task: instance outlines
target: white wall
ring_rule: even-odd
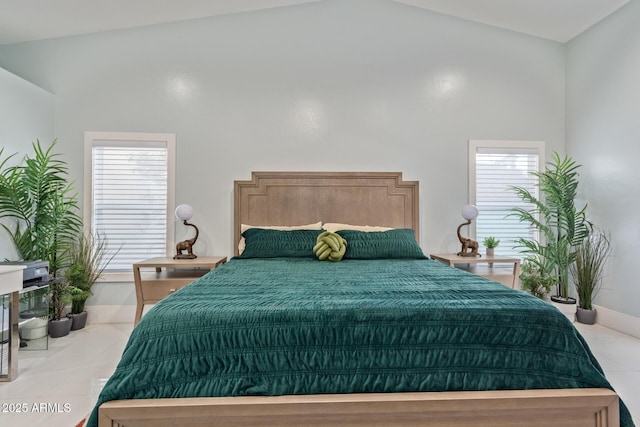
[[[55,97],[50,93],[19,77],[5,70],[0,67],[0,147],[3,151],[0,162],[13,154],[17,154],[6,162],[6,166],[20,163],[25,154],[31,154],[33,150],[31,144],[39,139],[46,148],[54,139]],[[6,259],[16,260],[18,256],[12,241],[4,229],[0,229],[0,262]],[[9,226],[10,221],[4,220]]]
[[[633,0],[608,18],[570,42],[567,47],[567,151],[583,165],[581,176],[583,195],[589,204],[589,211],[597,225],[610,231],[613,239],[614,255],[610,261],[604,287],[596,301],[599,305],[640,318],[640,288],[635,267],[640,251],[640,219],[637,213],[640,209],[640,168],[637,163],[640,156],[640,31],[640,1]]]
[[[421,181],[421,243],[426,252],[457,250],[455,228],[461,222],[460,209],[467,201],[467,140],[472,139],[521,139],[546,141],[548,152],[564,152],[565,70],[564,45],[449,17],[385,0],[336,0],[122,31],[5,46],[0,46],[0,65],[55,93],[57,100],[56,132],[78,182],[82,179],[82,139],[84,130],[176,132],[178,148],[177,203],[192,203],[201,233],[196,254],[231,254],[232,192],[234,179],[249,179],[251,170],[314,170],[403,171],[405,179]],[[121,303],[100,288],[96,300],[106,304]]]

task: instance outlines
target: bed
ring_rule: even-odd
[[[242,239],[241,224],[253,224],[252,232],[245,232],[245,252],[157,304],[135,328],[115,373],[104,387],[88,425],[113,426],[181,425],[272,426],[524,425],[633,426],[630,415],[609,384],[584,340],[565,316],[546,303],[492,281],[428,260],[416,247],[419,234],[418,182],[404,181],[400,173],[361,173],[255,172],[249,181],[235,181],[234,249]],[[347,253],[341,262],[323,262],[299,252],[323,230],[276,231],[263,227],[279,225],[314,224],[318,222],[384,226],[391,231],[337,231],[347,239]]]

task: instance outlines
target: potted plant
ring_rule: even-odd
[[[59,154],[53,154],[56,140],[45,151],[38,140],[32,144],[35,155],[31,157],[27,156],[23,164],[8,166],[8,162],[15,154],[0,161],[0,218],[14,219],[14,224],[1,224],[11,237],[22,260],[45,260],[49,262],[49,271],[53,279],[57,277],[58,271],[68,265],[68,250],[81,229],[82,224],[79,214],[77,196],[74,192],[72,183],[67,180],[67,163],[57,158]],[[0,157],[4,151],[0,149]]]
[[[492,236],[489,236],[483,239],[483,245],[485,246],[486,250],[486,255],[489,256],[494,256],[494,252],[496,247],[500,244],[500,240]]]
[[[521,266],[521,271],[520,278],[522,290],[529,293],[534,296],[541,299],[546,300],[551,290],[551,287],[553,283],[553,277],[548,274],[548,269],[541,263],[542,259],[532,256],[524,259]]]
[[[49,327],[49,336],[52,338],[57,338],[65,336],[69,334],[72,322],[70,318],[62,315],[67,305],[71,303],[73,294],[76,290],[63,280],[55,280],[50,286],[50,304]]]
[[[102,236],[90,232],[80,234],[77,240],[70,249],[69,255],[70,263],[64,274],[65,279],[69,285],[74,288],[71,303],[71,313],[67,316],[74,320],[70,330],[75,330],[83,328],[86,324],[87,314],[85,310],[85,302],[92,294],[92,286],[100,277],[107,266],[118,251],[109,254],[107,251],[107,240]]]
[[[578,322],[586,324],[594,324],[596,317],[596,310],[592,307],[593,300],[599,291],[606,261],[610,253],[610,240],[608,235],[600,231],[591,234],[588,238],[584,239],[577,248],[575,260],[570,269],[578,297],[578,306],[576,316]]]
[[[520,221],[527,222],[540,233],[539,240],[516,239],[516,243],[527,256],[534,256],[541,259],[541,264],[554,279],[557,291],[551,297],[551,301],[557,303],[557,307],[571,319],[575,316],[576,299],[569,296],[569,267],[575,261],[577,247],[590,233],[592,225],[586,218],[586,206],[579,209],[576,205],[579,165],[566,155],[563,159],[555,152],[553,162],[548,162],[543,172],[533,172],[539,181],[537,185],[540,193],[540,198],[521,187],[511,187],[521,199],[532,208],[526,209],[521,207],[513,209],[513,213]]]

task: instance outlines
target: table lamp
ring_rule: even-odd
[[[457,235],[459,240],[461,244],[461,251],[457,255],[465,257],[471,257],[480,256],[482,255],[478,252],[479,246],[478,242],[469,238],[463,237],[460,232],[462,227],[471,224],[472,220],[478,216],[478,210],[476,206],[470,204],[463,207],[461,213],[466,222],[459,225],[457,229]]]
[[[176,255],[172,258],[177,259],[193,259],[198,257],[193,252],[193,246],[198,238],[199,232],[198,227],[187,221],[193,216],[193,209],[190,205],[182,204],[176,207],[175,213],[176,217],[183,222],[183,224],[193,227],[195,230],[195,236],[191,239],[186,240],[176,243]],[[186,253],[182,252],[186,251]]]

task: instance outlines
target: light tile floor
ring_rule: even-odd
[[[132,324],[99,324],[88,326],[81,330],[71,332],[68,336],[49,340],[49,349],[42,351],[20,351],[18,363],[19,370],[17,379],[8,383],[0,383],[0,427],[15,427],[47,426],[54,427],[74,427],[89,413],[95,404],[103,383],[114,371],[132,329]],[[16,413],[19,409],[26,409],[26,412]]]
[[[635,425],[640,427],[640,339],[597,325],[583,325],[579,323],[574,324],[588,343],[590,348],[602,367],[607,378],[632,414]]]
[[[0,383],[0,426],[23,427],[40,426],[63,427],[73,427],[91,411],[105,379],[113,372],[132,329],[130,324],[98,324],[88,326],[82,330],[73,332],[67,337],[49,340],[49,350],[43,351],[19,352],[19,377],[11,383]],[[636,425],[640,427],[640,340],[598,325],[588,326],[575,323],[600,362],[609,380],[631,411]],[[27,409],[22,413],[14,413],[18,407]]]

